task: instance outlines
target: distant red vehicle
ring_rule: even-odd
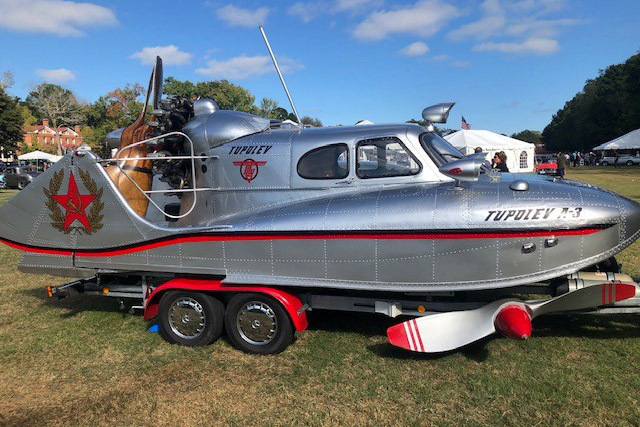
[[[557,167],[557,162],[553,161],[548,162],[535,165],[535,172],[538,174],[556,174],[558,166]]]

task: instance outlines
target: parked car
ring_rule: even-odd
[[[535,172],[538,174],[549,174],[547,175],[557,174],[557,168],[558,170],[557,162],[552,160],[548,160],[544,163],[536,164],[535,167]]]
[[[620,155],[618,159],[618,165],[640,165],[640,157],[629,155]],[[600,165],[606,166],[615,164],[615,156],[607,156],[600,159]]]
[[[4,180],[7,188],[16,188],[20,190],[24,189],[27,185],[35,179],[41,173],[36,171],[34,167],[30,166],[11,166],[6,168],[4,172]]]

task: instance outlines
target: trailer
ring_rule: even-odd
[[[189,346],[209,345],[221,337],[224,331],[231,344],[244,352],[256,354],[279,353],[293,342],[295,334],[303,332],[308,326],[306,311],[318,310],[356,312],[381,314],[392,318],[401,317],[415,318],[447,313],[470,313],[498,300],[524,303],[530,305],[548,302],[582,289],[596,286],[603,295],[598,305],[557,311],[551,313],[623,314],[640,313],[640,291],[628,298],[615,297],[616,285],[635,283],[630,276],[617,272],[580,272],[551,283],[488,291],[455,292],[401,293],[326,290],[322,289],[297,289],[255,285],[240,285],[226,284],[215,278],[164,277],[139,275],[123,275],[104,273],[91,278],[78,280],[59,286],[47,286],[47,293],[50,298],[64,299],[71,292],[117,299],[121,309],[136,313],[141,312],[145,320],[157,325],[161,336],[169,342]],[[532,331],[524,336],[512,333],[513,325],[498,325],[496,329],[508,338],[528,338]]]

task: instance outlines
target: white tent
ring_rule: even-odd
[[[56,162],[62,158],[62,156],[58,156],[51,154],[46,153],[38,150],[31,152],[18,156],[18,160],[42,160],[50,162]]]
[[[504,151],[507,156],[507,166],[510,172],[532,172],[534,169],[534,153],[535,145],[519,140],[485,130],[461,130],[443,137],[456,148],[466,155],[474,153],[476,147],[481,147],[483,151],[490,154],[486,157],[490,162],[496,152]]]
[[[634,149],[640,149],[640,129],[637,129],[603,144],[593,148],[594,151],[599,150],[611,150]]]

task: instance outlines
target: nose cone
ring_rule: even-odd
[[[507,338],[516,339],[526,339],[530,337],[532,329],[531,318],[525,309],[518,305],[510,305],[501,309],[497,315],[494,324],[496,329]]]

